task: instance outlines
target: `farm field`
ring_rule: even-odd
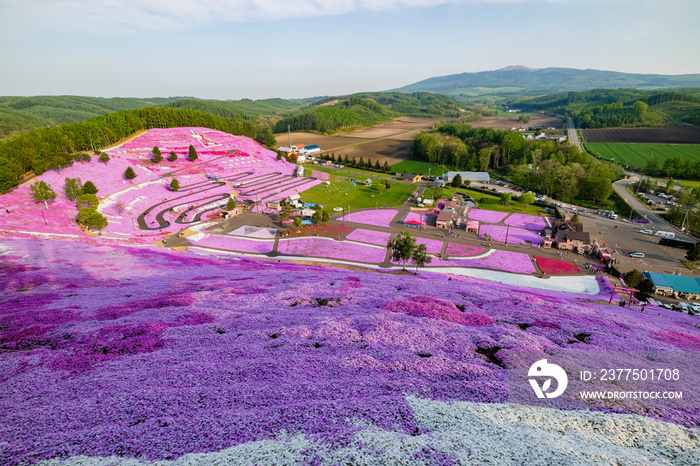
[[[401,173],[405,170],[413,174],[425,174],[438,175],[442,173],[443,169],[441,166],[427,162],[409,159],[396,164],[391,167],[393,172],[397,173]]]
[[[621,143],[604,143],[588,143],[587,146],[591,152],[607,160],[615,159],[616,163],[627,164],[634,167],[645,167],[652,154],[659,161],[659,165],[663,165],[665,160],[680,156],[693,162],[700,162],[700,144],[643,144]]]
[[[478,127],[491,128],[501,130],[509,130],[513,127],[517,128],[521,126],[530,127],[553,127],[557,129],[562,129],[565,123],[559,118],[551,117],[541,114],[528,114],[530,118],[529,123],[525,124],[518,121],[518,114],[508,116],[486,117],[482,121],[468,122],[467,124],[473,127]]]
[[[622,143],[675,144],[700,144],[700,129],[689,127],[657,127],[653,128],[616,128],[594,129],[582,129],[584,139],[588,143]]]
[[[429,130],[441,120],[432,118],[401,117],[388,122],[379,124],[371,128],[363,129],[339,134],[339,136],[371,139],[384,138],[389,138],[399,140],[413,140],[418,133]]]

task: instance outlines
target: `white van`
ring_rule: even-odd
[[[655,236],[657,236],[668,239],[675,239],[675,234],[674,232],[664,231],[657,231],[655,234]]]

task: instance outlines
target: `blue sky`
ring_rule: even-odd
[[[434,76],[496,69],[509,66],[588,68],[639,73],[672,74],[700,73],[700,2],[694,0],[293,0],[11,0],[0,0],[0,95],[71,94],[97,96],[190,96],[221,99],[295,98],[392,89]]]

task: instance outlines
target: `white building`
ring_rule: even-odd
[[[490,181],[490,177],[488,172],[456,172],[448,171],[443,177],[449,184],[458,173],[461,177],[463,181],[469,180],[477,182],[486,183]]]

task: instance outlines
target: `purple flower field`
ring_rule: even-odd
[[[505,242],[507,235],[507,240],[508,244],[512,244],[525,245],[527,240],[530,240],[533,247],[539,246],[543,241],[542,237],[533,231],[514,227],[509,227],[497,225],[481,225],[479,229],[479,237],[484,238],[487,233],[491,237],[493,241],[500,242]]]
[[[361,229],[357,229],[352,232],[346,236],[346,239],[354,241],[372,244],[383,246],[386,246],[391,235],[391,233],[385,232],[381,232],[369,230]]]
[[[305,238],[285,240],[280,240],[278,244],[277,250],[280,254],[327,258],[356,262],[375,263],[383,262],[386,254],[386,248],[366,245],[361,245],[324,238]]]
[[[435,240],[419,237],[415,237],[416,241],[416,245],[425,244],[427,253],[432,254],[438,254],[441,250],[443,245],[443,241]]]
[[[507,213],[481,209],[475,209],[473,208],[468,211],[468,219],[475,220],[486,223],[499,223],[506,217]]]
[[[194,242],[195,246],[202,247],[207,247],[239,252],[266,254],[272,252],[274,244],[274,240],[261,240],[247,239],[229,236],[207,235],[204,238]]]
[[[445,253],[449,256],[472,256],[481,254],[487,251],[488,248],[476,246],[466,245],[454,243],[448,243]]]
[[[408,223],[414,225],[425,225],[426,220],[428,215],[424,212],[425,213],[415,212],[412,211],[407,213],[403,220],[404,223]]]
[[[393,209],[373,209],[364,211],[354,212],[338,217],[337,220],[379,226],[388,226],[392,220],[397,214],[399,210]]]
[[[531,230],[540,230],[544,229],[546,225],[545,220],[541,217],[532,215],[517,213],[512,213],[504,222],[505,226],[506,225],[523,228]]]
[[[485,257],[476,259],[460,258],[452,258],[448,260],[443,260],[434,258],[429,266],[452,267],[470,267],[497,270],[514,273],[527,274],[535,273],[535,268],[531,260],[529,255],[515,252],[500,250],[492,250],[494,251]]]
[[[590,297],[525,289],[475,279],[422,272],[420,276],[398,275],[242,259],[205,258],[149,247],[111,247],[46,240],[4,240],[0,245],[0,420],[0,464],[17,465],[55,458],[64,459],[80,455],[131,458],[145,461],[177,459],[188,453],[215,452],[249,442],[301,436],[314,441],[301,454],[309,464],[319,463],[326,453],[347,448],[377,456],[379,452],[358,442],[358,436],[383,429],[401,438],[424,438],[429,444],[423,448],[400,443],[419,464],[455,464],[455,459],[444,453],[437,425],[449,419],[434,411],[434,424],[416,416],[417,398],[442,402],[465,401],[495,404],[506,403],[508,351],[532,351],[543,354],[564,349],[599,355],[604,351],[631,351],[628,367],[644,367],[648,351],[700,351],[700,329],[676,320],[677,313],[660,309],[651,314],[589,302]],[[690,427],[700,427],[700,404],[678,404],[650,411],[641,403],[622,403],[611,407],[580,404],[574,408],[637,414]],[[700,370],[700,358],[688,356],[685,370]]]

